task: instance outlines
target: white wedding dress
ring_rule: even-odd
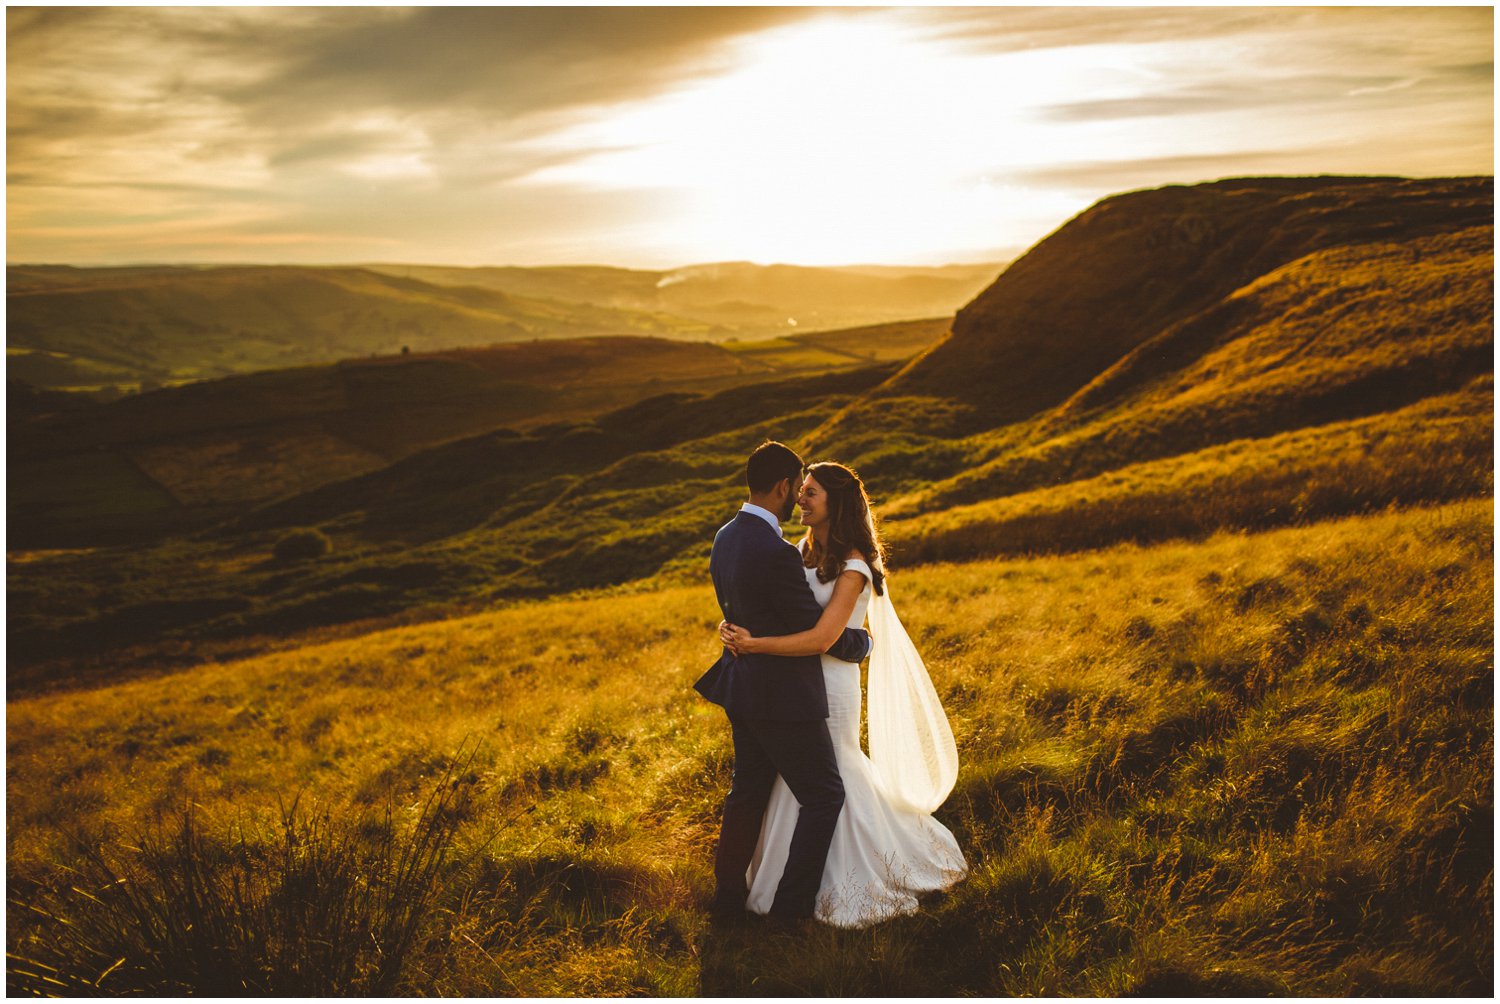
[[[840,927],[863,927],[897,915],[916,912],[918,893],[948,889],[967,873],[967,865],[953,834],[929,814],[950,790],[956,770],[956,752],[924,752],[920,743],[885,741],[882,774],[860,746],[862,697],[859,666],[824,655],[822,665],[829,709],[827,722],[846,795],[822,876],[815,909],[816,919]],[[769,799],[756,851],[749,866],[747,910],[768,914],[780,882],[800,807],[785,782],[778,776]],[[943,715],[921,663],[885,598],[881,597],[883,634],[872,629],[877,651],[871,656],[872,751],[876,742],[876,680],[889,681],[889,651],[880,652],[882,644],[910,652],[920,679],[915,685],[902,678],[895,701],[902,719],[896,730],[904,734],[929,727],[923,716]],[[847,625],[861,628],[872,596],[869,565],[854,558],[843,569],[860,571],[867,579]],[[804,569],[818,603],[826,608],[835,585],[818,581],[815,569]],[[896,685],[882,681],[881,699],[890,706]],[[945,734],[947,749],[953,748],[945,717],[936,730]],[[946,775],[929,784],[926,773],[934,761],[941,761],[931,772]],[[906,697],[907,688],[926,690],[927,699]],[[916,788],[897,775],[914,771],[918,775]]]

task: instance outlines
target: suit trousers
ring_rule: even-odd
[[[715,911],[743,910],[748,892],[746,877],[759,837],[764,814],[776,776],[780,773],[800,806],[786,865],[770,911],[771,915],[792,918],[812,917],[830,845],[844,801],[844,789],[825,719],[786,721],[731,718],[735,762],[731,790],[725,801],[720,838],[715,860],[716,892],[714,906]]]

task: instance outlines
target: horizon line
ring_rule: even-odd
[[[458,264],[442,261],[362,260],[327,262],[229,260],[195,261],[146,260],[108,263],[81,264],[58,261],[7,261],[4,267],[94,269],[137,268],[235,268],[254,267],[277,268],[342,268],[401,267],[470,269],[609,269],[627,271],[670,273],[692,269],[740,266],[759,268],[793,268],[815,270],[831,270],[873,268],[895,268],[936,270],[954,268],[973,268],[1005,263],[1025,251],[1021,249],[1006,256],[966,261],[953,261],[935,265],[904,262],[855,262],[827,265],[816,265],[782,261],[760,262],[747,259],[728,259],[698,262],[661,268],[611,264],[599,262],[538,264]]]

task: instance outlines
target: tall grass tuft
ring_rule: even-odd
[[[173,831],[146,834],[133,846],[79,838],[69,883],[11,897],[12,917],[25,916],[26,934],[12,939],[7,965],[7,994],[54,995],[144,994],[279,995],[387,994],[397,990],[435,899],[461,813],[455,813],[467,760],[444,773],[405,827],[393,801],[381,813],[339,816],[302,810],[297,799],[280,811],[279,830],[262,844],[241,832],[221,841],[207,833],[190,805]]]

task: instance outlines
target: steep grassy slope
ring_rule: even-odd
[[[23,391],[8,429],[10,488],[8,503],[12,548],[125,542],[164,532],[181,532],[243,512],[245,508],[377,469],[427,446],[499,428],[522,429],[584,418],[667,392],[700,393],[794,375],[842,370],[909,358],[946,332],[948,321],[936,319],[841,332],[726,345],[623,336],[541,341],[366,359],[252,374],[170,388],[93,407]],[[124,492],[122,480],[155,487],[144,494]],[[117,499],[107,514],[99,509],[100,496]]]
[[[1392,412],[1253,439],[1240,439],[1191,453],[1121,467],[1105,473],[978,502],[937,509],[889,526],[908,561],[952,560],[972,555],[1065,552],[1121,539],[1142,542],[1206,534],[1223,527],[1253,528],[1316,520],[1330,515],[1493,494],[1493,380],[1485,375],[1459,392],[1431,397]]]
[[[1125,464],[1404,407],[1428,395],[1451,392],[1493,371],[1493,231],[1488,225],[1393,242],[1339,246],[1300,258],[1239,289],[1213,307],[1151,337],[1086,383],[1055,408],[962,439],[964,462],[949,479],[929,480],[894,504],[891,515],[930,510],[1054,484],[1060,471],[1070,479],[1094,476]],[[889,473],[892,488],[900,486],[901,456],[889,440],[858,435],[859,406],[817,437],[867,455],[870,475]],[[907,404],[892,401],[886,405],[897,420]],[[917,435],[908,450],[926,441]]]
[[[1238,179],[1190,187],[1177,186],[1111,197],[1079,215],[1008,268],[997,281],[956,316],[953,335],[885,387],[879,397],[931,396],[972,408],[966,427],[995,427],[1062,404],[1137,347],[1224,304],[1238,292],[1291,263],[1336,248],[1403,245],[1407,262],[1419,261],[1418,245],[1425,239],[1493,225],[1493,182],[1488,178],[1422,180],[1319,178],[1311,179]],[[1301,304],[1309,314],[1320,313],[1320,303]]]
[[[359,992],[378,958],[398,957],[403,992],[460,994],[1175,995],[1486,995],[1493,979],[1492,816],[1493,811],[1492,506],[1483,500],[1144,549],[1126,545],[1074,556],[895,569],[891,591],[952,718],[962,761],[957,789],[938,815],[957,834],[973,873],[949,895],[928,901],[919,915],[862,932],[715,932],[703,923],[719,804],[730,781],[727,726],[688,686],[713,654],[714,602],[703,582],[537,602],[88,690],[8,702],[8,863],[12,989],[45,987],[39,962],[78,991],[120,959],[102,989],[118,992]],[[403,851],[423,798],[455,763],[437,839],[454,826],[453,853],[407,895],[432,896],[409,950],[381,932],[349,949],[348,966],[294,967],[304,928],[337,939],[368,886],[307,879],[357,866],[394,835]],[[151,948],[120,898],[124,890],[162,909],[161,935]],[[173,820],[191,804],[198,838],[178,841]],[[377,857],[376,884],[402,881],[393,860]],[[303,802],[285,829],[277,805],[299,791]],[[264,915],[244,906],[263,894],[280,906]]]

